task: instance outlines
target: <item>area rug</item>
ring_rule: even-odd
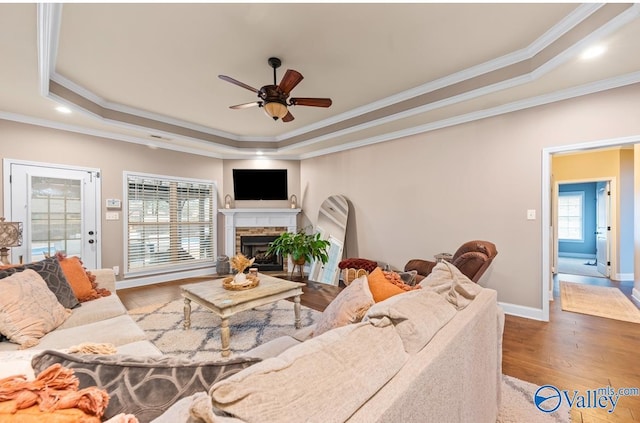
[[[568,405],[564,403],[556,410],[552,413],[548,413],[540,410],[536,407],[533,401],[534,396],[539,387],[536,385],[507,375],[503,375],[502,382],[501,405],[498,418],[496,423],[567,423],[571,421],[570,414],[570,409]]]
[[[187,330],[183,329],[184,315],[184,300],[180,299],[164,304],[158,304],[130,310],[127,312],[145,332],[149,340],[157,346],[163,353],[198,360],[221,360],[220,318],[201,306],[192,301],[191,328]],[[257,346],[283,335],[291,335],[297,331],[294,325],[294,305],[292,301],[281,300],[274,303],[257,307],[230,317],[229,324],[231,333],[230,342],[231,353],[230,358],[244,353]],[[303,327],[313,324],[322,313],[301,305],[301,323]]]
[[[220,332],[220,319],[200,305],[192,302],[191,327],[188,331],[183,329],[184,313],[184,301],[180,299],[164,304],[157,304],[127,311],[145,332],[150,340],[164,353],[197,360],[221,360]],[[284,299],[275,303],[263,306],[230,317],[231,341],[231,357],[238,356],[255,347],[279,336],[295,333],[293,303]],[[537,409],[533,402],[534,395],[538,386],[503,374],[502,383],[502,403],[497,423],[519,423],[523,422],[544,423],[570,423],[568,408],[562,407],[549,415]],[[301,305],[301,318],[303,327],[313,324],[322,313]]]
[[[560,289],[562,310],[636,323],[640,323],[640,311],[618,288],[598,286],[560,281]]]

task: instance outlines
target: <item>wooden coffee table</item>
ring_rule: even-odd
[[[209,310],[222,319],[221,332],[222,356],[230,356],[230,339],[229,318],[237,313],[280,300],[293,297],[295,318],[294,322],[297,329],[301,328],[300,311],[300,298],[304,284],[290,281],[259,273],[260,283],[256,288],[239,291],[228,290],[223,288],[221,279],[188,284],[180,286],[181,294],[184,298],[184,330],[189,329],[191,324],[191,301],[198,303]]]

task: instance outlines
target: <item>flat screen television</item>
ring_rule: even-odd
[[[288,196],[287,173],[287,169],[233,169],[233,174],[234,196],[235,200],[287,200]]]

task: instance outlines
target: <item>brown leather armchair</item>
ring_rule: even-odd
[[[497,250],[495,244],[487,241],[477,240],[464,243],[455,253],[449,261],[471,280],[477,282],[489,266],[497,254]],[[404,271],[416,270],[418,273],[416,279],[420,280],[430,274],[437,262],[420,259],[411,259],[405,266]]]

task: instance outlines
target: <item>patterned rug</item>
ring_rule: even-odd
[[[564,281],[560,281],[560,293],[562,310],[636,323],[640,323],[640,311],[617,287],[608,287],[574,283]]]
[[[534,396],[539,387],[536,385],[504,374],[502,380],[501,405],[497,423],[568,423],[571,421],[570,416],[570,410],[567,404],[563,403],[558,409],[551,413],[547,413],[539,410],[534,403]]]
[[[163,353],[198,360],[221,360],[220,318],[201,306],[192,301],[191,326],[189,330],[183,330],[184,314],[184,300],[180,299],[164,304],[158,304],[130,310],[127,312],[145,332],[149,340],[155,344]],[[262,306],[232,316],[229,321],[231,334],[230,343],[231,353],[230,358],[239,355],[259,345],[283,335],[290,335],[296,332],[294,324],[294,305],[292,301],[282,300],[278,302]],[[321,313],[301,305],[301,327],[312,325]]]
[[[128,312],[156,346],[164,353],[199,360],[221,360],[220,330],[220,319],[199,305],[192,302],[191,329],[183,330],[184,313],[183,308],[185,302],[181,299],[164,304],[158,304],[131,310]],[[278,336],[295,333],[293,303],[286,300],[281,300],[275,303],[263,306],[232,316],[230,320],[231,338],[231,357],[239,355]],[[538,386],[503,374],[502,387],[502,400],[497,423],[519,423],[523,422],[544,423],[568,423],[570,420],[568,407],[564,406],[553,413],[548,414],[538,410],[532,401]],[[303,327],[313,324],[321,313],[301,305],[301,319]]]

